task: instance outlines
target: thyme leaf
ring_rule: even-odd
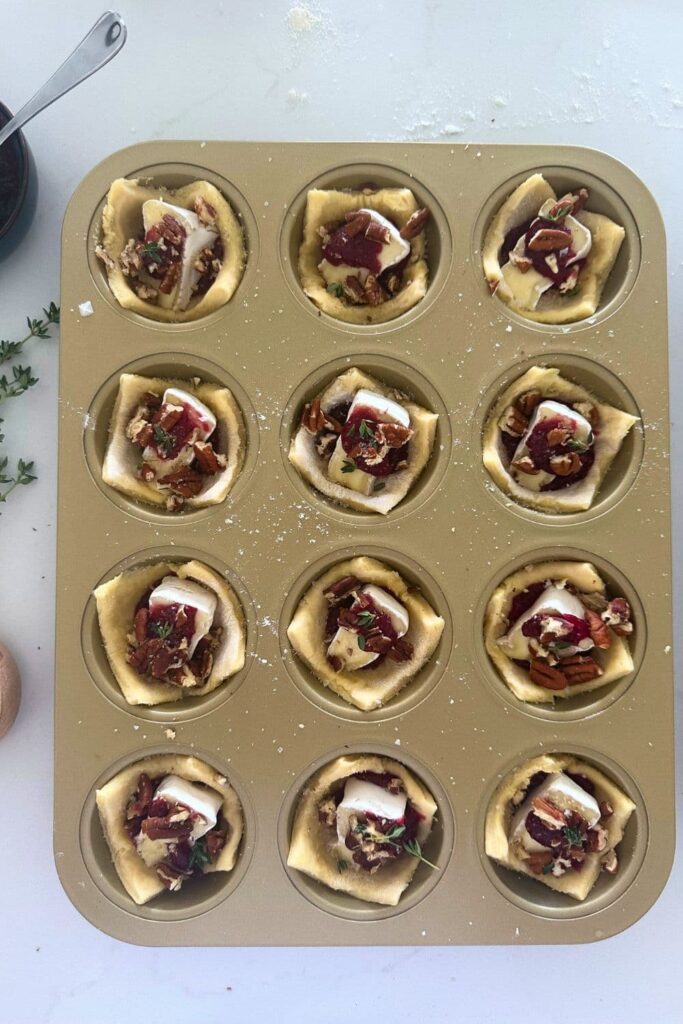
[[[439,870],[438,866],[425,858],[422,853],[421,846],[417,839],[407,841],[403,845],[404,849],[412,856],[423,862],[435,870]]]
[[[189,860],[189,869],[202,868],[211,862],[211,858],[208,852],[204,838],[200,838],[193,844]]]
[[[347,474],[353,472],[356,468],[353,462],[349,461],[350,460],[345,460],[342,466],[341,471],[342,473]]]
[[[157,445],[166,455],[169,455],[173,449],[174,445],[174,440],[167,430],[162,427],[158,424],[155,424],[153,428],[154,432],[154,438]]]

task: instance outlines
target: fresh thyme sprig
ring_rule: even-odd
[[[209,854],[204,840],[201,838],[196,841],[192,847],[188,866],[191,871],[194,867],[202,868],[211,862],[211,858]]]
[[[404,840],[401,838],[406,830],[405,826],[397,825],[385,834],[373,831],[370,837],[375,844],[384,844],[393,846],[397,850],[402,849],[410,855],[416,858],[435,870],[439,870],[437,865],[423,857],[421,845],[417,839]],[[353,830],[363,836],[368,835],[369,830],[366,823],[359,822]]]
[[[28,332],[25,337],[17,341],[0,340],[0,365],[20,354],[25,344],[33,337],[44,339],[49,337],[49,325],[60,323],[60,309],[52,301],[47,308],[42,308],[46,320],[27,317]]]
[[[50,302],[49,306],[43,309],[44,318],[27,318],[28,333],[22,338],[16,341],[0,340],[0,366],[19,355],[28,341],[33,338],[44,339],[50,337],[50,326],[60,324],[60,309],[54,302]],[[0,503],[4,503],[15,488],[29,484],[36,479],[33,462],[18,458],[13,475],[8,469],[9,463],[8,456],[0,454]],[[0,375],[0,403],[6,399],[18,397],[36,384],[39,380],[33,374],[30,366],[16,364],[11,367],[11,374]],[[4,436],[0,431],[0,443],[4,440]],[[0,418],[0,428],[3,422]]]
[[[415,857],[435,870],[439,870],[438,866],[432,862],[428,860],[423,856],[421,846],[417,839],[407,841],[403,845],[404,849],[411,855]]]

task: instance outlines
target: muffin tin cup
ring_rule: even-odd
[[[63,233],[55,735],[55,859],[62,884],[78,910],[99,928],[123,940],[148,945],[420,945],[587,942],[617,933],[636,921],[656,901],[669,873],[674,841],[671,622],[667,414],[665,242],[653,197],[631,172],[604,154],[573,148],[350,143],[308,144],[165,141],[134,146],[108,157],[79,185],[66,214]],[[118,309],[92,251],[103,201],[112,179],[144,173],[171,185],[204,177],[221,187],[242,219],[250,251],[244,277],[232,300],[206,319],[182,325],[160,324]],[[151,708],[127,705],[113,679],[99,636],[92,589],[122,569],[156,559],[199,559],[227,576],[241,600],[247,621],[247,662],[243,671],[205,698]],[[520,704],[495,673],[484,650],[481,627],[486,600],[502,578],[523,564],[557,556],[591,560],[608,584],[633,603],[635,672],[611,686],[549,709]],[[422,865],[394,909],[341,897],[285,866],[297,797],[316,768],[349,751],[379,752],[402,762],[424,782],[438,803],[437,823],[426,849],[439,861],[438,873]],[[118,882],[99,829],[93,790],[123,766],[160,750],[195,754],[221,770],[235,786],[245,808],[245,837],[236,870],[222,880],[204,879],[137,909]],[[246,463],[226,502],[214,508],[175,516],[141,506],[104,486],[99,478],[109,418],[121,370],[224,381],[240,403],[247,433]],[[411,683],[380,711],[362,714],[319,684],[288,646],[288,619],[309,583],[330,565],[359,554],[375,556],[418,585],[447,624],[436,654]],[[483,853],[483,822],[492,791],[510,769],[543,751],[583,755],[621,783],[637,805],[622,846],[622,873],[599,881],[585,903],[557,901],[546,888],[493,865]],[[558,189],[588,183],[596,208],[623,220],[628,237],[597,316],[574,326],[548,329],[517,318],[486,289],[478,262],[481,239],[497,202],[532,170],[541,167]],[[402,317],[374,327],[356,327],[322,315],[301,292],[295,262],[307,187],[360,185],[408,185],[433,212],[428,234],[432,274],[426,299]],[[481,464],[481,429],[499,390],[535,363],[550,365],[643,420],[625,443],[589,512],[555,517],[527,510],[497,490]],[[430,462],[406,498],[386,516],[369,516],[334,505],[297,476],[286,456],[303,404],[353,364],[439,413],[437,441]],[[77,306],[89,298],[95,315],[81,317]]]

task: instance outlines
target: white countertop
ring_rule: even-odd
[[[112,151],[142,139],[203,138],[322,140],[377,139],[576,144],[603,149],[629,164],[656,195],[668,227],[673,395],[683,388],[683,222],[680,211],[683,158],[683,8],[678,0],[645,4],[612,0],[556,6],[531,0],[494,4],[392,0],[364,5],[289,1],[122,0],[120,11],[129,24],[129,43],[112,64],[33,122],[26,132],[39,168],[41,193],[34,226],[15,258],[0,265],[0,336],[19,337],[26,315],[36,316],[59,292],[59,232],[64,209],[73,188],[93,165]],[[0,515],[0,638],[12,645],[24,678],[23,705],[14,728],[0,744],[0,800],[6,825],[0,848],[1,899],[0,1018],[7,1024],[117,1024],[131,1016],[201,1022],[277,1020],[347,1022],[363,1010],[373,1020],[500,1022],[518,1014],[596,1020],[602,1024],[683,1019],[674,957],[683,909],[681,857],[656,907],[630,930],[602,943],[582,947],[335,949],[141,949],[112,940],[89,925],[67,901],[56,876],[51,849],[53,621],[56,501],[57,341],[34,341],[24,357],[41,381],[28,396],[3,407],[7,453],[36,458],[39,480],[13,494]],[[68,4],[4,0],[0,99],[16,110],[64,58],[102,10],[100,0],[73,0]],[[674,480],[674,510],[681,504],[683,473]],[[681,429],[674,422],[673,452],[680,451]]]

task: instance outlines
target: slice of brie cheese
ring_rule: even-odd
[[[327,653],[330,658],[337,658],[341,663],[342,669],[346,671],[354,671],[364,667],[377,660],[379,654],[363,650],[359,645],[359,634],[343,627],[339,627],[329,645]]]
[[[508,657],[514,660],[528,660],[530,656],[529,643],[530,638],[523,635],[522,628],[527,621],[536,615],[545,612],[554,611],[560,614],[572,615],[581,619],[585,619],[585,609],[579,598],[565,588],[551,585],[544,591],[534,603],[514,624],[508,633],[498,639],[498,643]]]
[[[409,255],[411,246],[409,241],[401,237],[399,229],[386,218],[376,211],[364,209],[358,212],[365,212],[370,213],[373,220],[379,223],[388,230],[390,237],[388,242],[382,244],[377,256],[380,267],[379,274],[401,262]],[[363,285],[370,272],[369,268],[359,267],[354,267],[344,264],[335,265],[323,258],[318,268],[327,284],[343,284],[349,275],[358,277]]]
[[[340,437],[337,441],[335,447],[327,465],[327,475],[330,480],[342,486],[366,495],[372,494],[374,485],[377,478],[356,467],[345,451]]]
[[[399,638],[404,636],[409,629],[409,617],[407,609],[389,593],[385,590],[373,584],[368,584],[361,587],[361,592],[369,597],[380,612],[388,616]]]
[[[513,457],[513,462],[528,454],[527,440],[537,425],[544,420],[555,419],[560,416],[571,420],[574,424],[573,429],[575,439],[587,445],[592,444],[592,428],[590,423],[587,419],[570,407],[551,399],[541,401],[534,411],[527,427],[518,444]],[[534,474],[523,473],[512,466],[511,471],[515,480],[528,490],[538,491],[554,479],[554,475],[542,470]]]
[[[553,281],[532,267],[523,273],[513,262],[507,261],[501,269],[505,282],[512,292],[517,305],[524,309],[535,310],[543,294],[553,286]],[[572,215],[567,215],[562,224],[571,232],[571,244],[574,254],[567,262],[568,266],[586,257],[592,246],[592,236],[590,230]],[[516,256],[525,257],[526,237],[524,233],[517,242],[512,251]],[[557,201],[549,198],[540,209],[538,216],[545,218]]]
[[[193,265],[203,249],[212,248],[218,236],[217,230],[202,223],[195,212],[166,202],[160,199],[150,199],[142,204],[143,223],[146,232],[161,222],[165,215],[170,215],[185,229],[186,235],[183,245],[180,277],[174,289],[167,295],[159,292],[157,301],[161,306],[182,311],[186,309],[192,297],[192,290],[201,277],[201,273]]]
[[[171,804],[179,804],[200,817],[194,822],[192,836],[196,841],[217,825],[218,815],[223,802],[222,796],[215,791],[203,786],[192,783],[181,777],[174,775],[168,775],[160,784],[155,791],[154,798],[164,799]]]
[[[403,793],[395,794],[373,783],[352,777],[348,779],[345,785],[343,798],[337,809],[337,832],[339,843],[343,845],[350,829],[350,814],[367,813],[392,821],[400,821],[404,816],[407,804],[407,795]]]
[[[217,605],[217,597],[212,591],[193,581],[172,576],[168,576],[152,591],[149,601],[150,618],[154,618],[156,612],[165,607],[179,605],[195,609],[194,628],[189,644],[188,658],[191,658],[199,642],[211,629]]]
[[[394,423],[401,425],[407,428],[410,426],[410,417],[408,411],[399,403],[380,394],[366,389],[359,389],[355,394],[350,406],[347,418],[351,417],[359,408],[368,409],[379,422]]]
[[[574,811],[585,819],[590,829],[600,820],[600,808],[595,798],[562,772],[549,774],[542,784],[531,791],[512,817],[510,829],[510,840],[520,842],[524,848],[530,852],[548,849],[530,836],[525,827],[526,816],[534,809],[532,801],[535,797],[544,798],[563,812]]]

